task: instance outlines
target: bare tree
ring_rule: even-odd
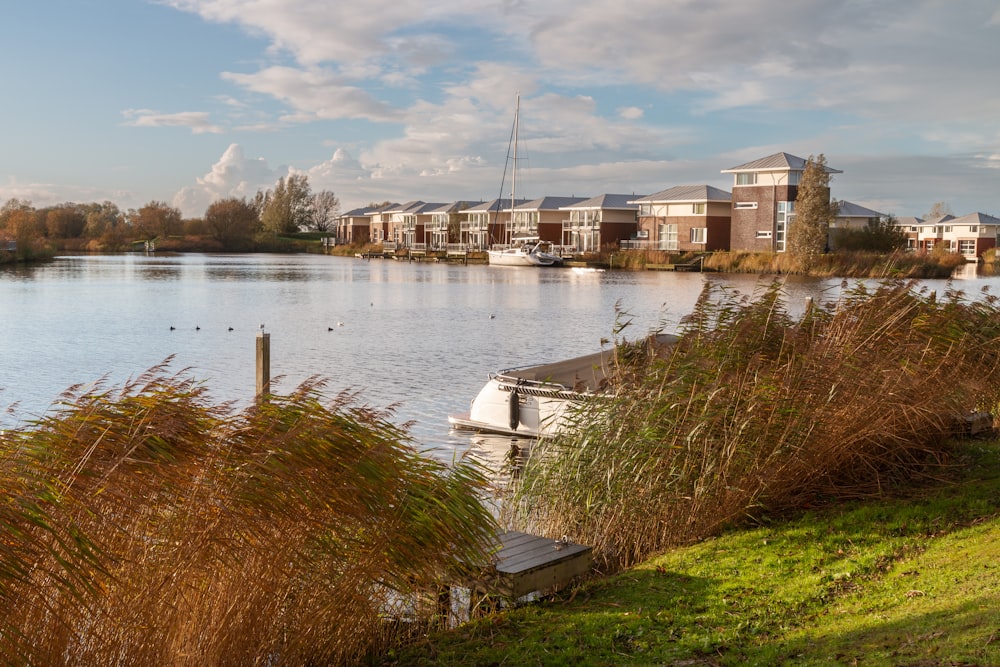
[[[333,231],[337,215],[339,214],[340,206],[339,198],[331,191],[324,190],[314,194],[312,199],[313,215],[313,228],[318,231],[324,232]]]

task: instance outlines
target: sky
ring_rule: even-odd
[[[732,190],[732,175],[720,171],[781,151],[802,157],[823,154],[835,174],[832,195],[897,217],[925,215],[939,201],[957,215],[979,212],[1000,216],[1000,2],[988,0],[363,0],[4,0],[0,68],[0,204],[15,197],[41,207],[64,202],[114,202],[125,211],[157,200],[178,207],[186,217],[200,217],[211,202],[224,197],[251,197],[291,174],[307,174],[312,191],[333,191],[345,211],[374,202],[485,200],[510,195],[507,167],[516,101],[519,97],[518,198],[650,193],[680,185],[705,184]]]

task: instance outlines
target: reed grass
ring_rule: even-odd
[[[436,609],[416,605],[462,569],[483,564],[495,521],[479,499],[487,484],[484,472],[471,460],[447,466],[415,450],[404,428],[391,424],[391,410],[372,410],[348,392],[324,402],[318,380],[241,412],[210,401],[203,386],[158,367],[117,391],[99,385],[69,390],[46,417],[0,434],[0,473],[6,493],[0,509],[0,657],[8,664],[67,665],[154,665],[343,664],[380,652],[420,624],[390,622],[390,610],[429,622]]]
[[[834,499],[872,495],[916,474],[932,474],[948,462],[948,439],[972,410],[994,411],[1000,398],[1000,317],[995,296],[986,295],[974,301],[949,288],[943,298],[917,291],[913,283],[891,282],[872,289],[859,284],[835,301],[817,304],[798,318],[786,310],[780,281],[747,297],[708,284],[692,314],[683,321],[680,342],[665,351],[647,343],[620,345],[612,397],[590,401],[576,413],[574,430],[538,444],[506,509],[505,521],[552,536],[565,535],[594,547],[600,564],[607,569],[630,565],[670,547],[699,540],[732,525]]]
[[[955,253],[937,252],[932,253],[899,251],[884,253],[857,251],[846,251],[829,253],[813,257],[806,261],[802,258],[789,253],[755,253],[743,251],[715,252],[705,258],[704,265],[705,270],[735,273],[765,273],[810,275],[816,277],[842,277],[891,279],[949,278],[956,268],[966,262],[965,258]]]

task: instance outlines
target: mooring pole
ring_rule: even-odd
[[[261,330],[257,333],[256,342],[256,399],[259,401],[266,400],[270,390],[270,334],[263,331],[263,324]]]

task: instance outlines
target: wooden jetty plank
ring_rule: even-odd
[[[561,541],[516,531],[509,531],[498,535],[498,549],[495,554],[493,568],[472,584],[473,588],[486,593],[495,593],[515,599],[536,591],[554,590],[569,584],[573,579],[589,572],[592,561],[592,547]]]

